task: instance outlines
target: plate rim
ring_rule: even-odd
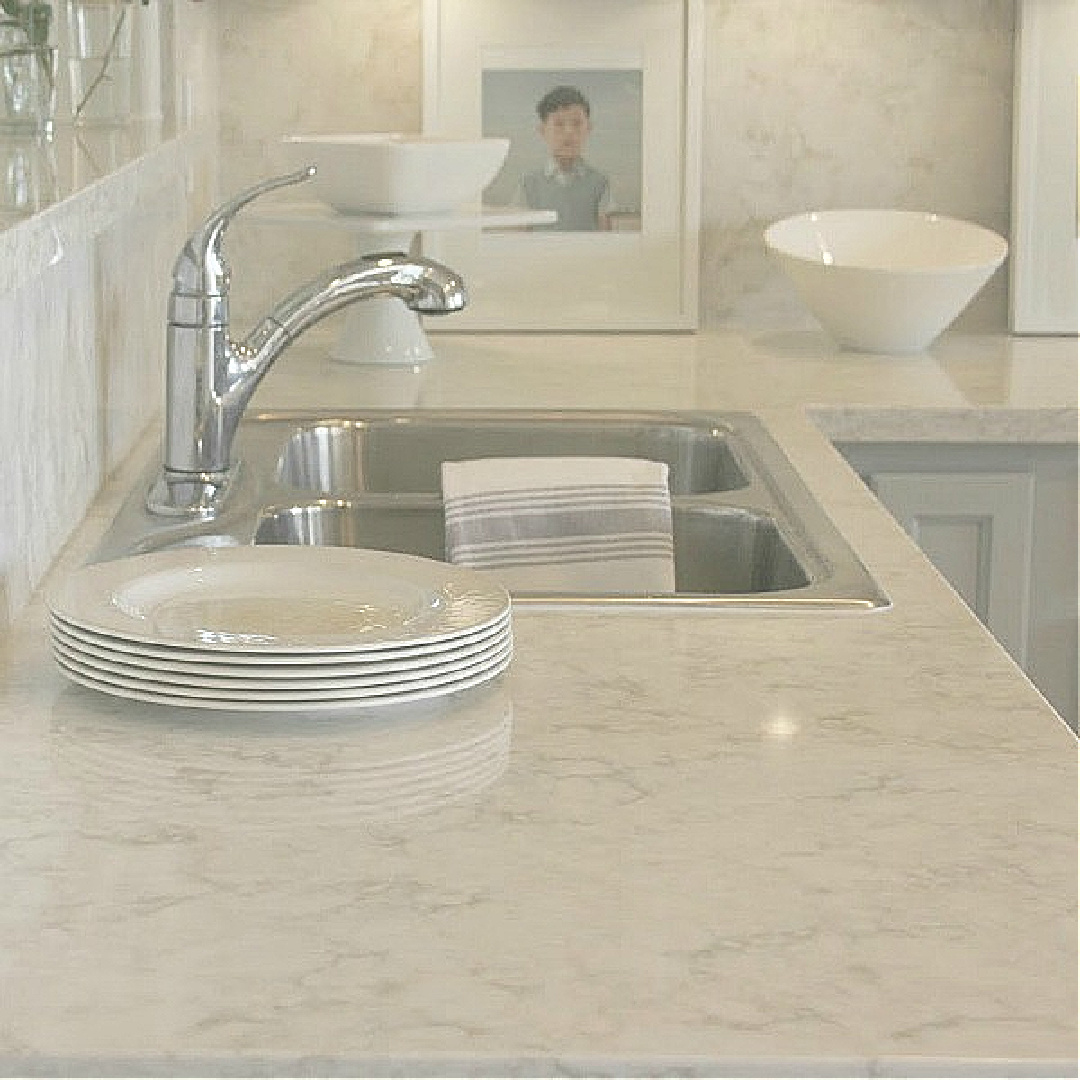
[[[76,647],[94,648],[133,663],[128,657],[137,657],[140,665],[156,669],[161,665],[168,665],[169,670],[205,668],[209,674],[213,668],[230,667],[244,670],[243,676],[237,671],[237,677],[251,677],[247,672],[304,677],[303,673],[325,669],[348,674],[352,669],[391,670],[410,670],[477,647],[501,635],[512,633],[512,623],[508,614],[491,625],[448,641],[414,648],[390,649],[352,654],[335,653],[328,656],[306,653],[296,657],[288,655],[211,652],[133,643],[67,623],[59,617],[50,616],[50,632],[53,638],[59,637]]]
[[[183,547],[140,553],[105,562],[83,565],[54,586],[46,596],[47,611],[82,628],[122,640],[168,648],[187,648],[209,653],[240,652],[248,655],[357,654],[385,648],[423,645],[446,641],[493,624],[509,609],[511,602],[508,590],[472,569],[422,557],[377,549],[300,545],[251,545],[219,548]],[[246,642],[241,646],[227,642],[204,641],[176,634],[144,633],[108,617],[115,609],[103,606],[103,594],[141,576],[167,571],[197,570],[200,564],[215,563],[262,564],[291,561],[311,563],[313,569],[326,573],[328,562],[374,565],[382,571],[397,566],[409,584],[409,570],[427,580],[422,584],[432,590],[430,579],[441,580],[444,597],[447,589],[460,590],[463,595],[446,597],[449,604],[479,603],[480,612],[462,625],[441,630],[431,627],[410,634],[405,627],[367,640],[312,642]],[[443,612],[443,623],[452,617],[451,612]]]

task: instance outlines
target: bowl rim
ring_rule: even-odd
[[[934,211],[891,208],[833,208],[824,210],[808,210],[776,220],[764,230],[763,237],[766,247],[775,254],[801,263],[825,268],[830,271],[857,271],[863,273],[906,275],[948,274],[976,270],[995,270],[1003,263],[1009,252],[1008,240],[994,230],[972,221]],[[989,241],[997,251],[993,256],[984,258],[970,258],[948,263],[919,266],[890,266],[875,262],[827,262],[819,256],[808,255],[783,245],[776,234],[784,228],[807,221],[871,216],[934,222],[949,226],[959,226]]]

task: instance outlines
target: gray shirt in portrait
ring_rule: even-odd
[[[553,210],[558,214],[555,222],[533,227],[539,229],[567,231],[594,231],[600,228],[599,215],[610,213],[612,206],[607,175],[580,160],[570,171],[563,171],[551,161],[545,168],[526,173],[521,180],[513,203],[532,209]]]

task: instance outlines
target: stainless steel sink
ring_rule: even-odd
[[[211,522],[178,524],[149,515],[142,506],[143,491],[133,493],[98,553],[98,559],[182,544],[311,544],[378,548],[442,559],[445,555],[439,467],[443,461],[496,456],[547,455],[604,455],[646,458],[667,462],[673,507],[676,594],[666,596],[544,593],[514,596],[524,603],[850,608],[867,611],[888,606],[887,599],[815,500],[762,424],[750,414],[650,413],[575,411],[361,411],[326,412],[266,412],[243,421],[234,446],[242,468],[224,513]]]

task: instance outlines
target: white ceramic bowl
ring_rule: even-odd
[[[972,223],[927,212],[892,210],[836,210],[805,213],[776,222],[765,233],[765,243],[792,282],[802,301],[840,344],[865,351],[906,353],[924,349],[957,318],[1004,260],[1008,243],[997,233]]]
[[[364,133],[311,136],[285,136],[286,154],[296,168],[313,163],[319,171],[307,187],[311,193],[340,211],[394,214],[441,212],[453,210],[468,202],[477,202],[484,187],[495,175],[506,157],[510,140],[503,138],[449,139],[399,133]]]

